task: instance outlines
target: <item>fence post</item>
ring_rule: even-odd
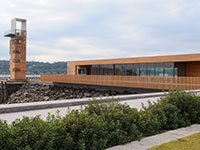
[[[4,82],[2,80],[1,85],[1,103],[4,103]]]
[[[3,91],[2,93],[3,85],[1,81],[0,86],[0,103],[3,103]]]
[[[8,101],[7,100],[7,82],[4,82],[4,102]]]

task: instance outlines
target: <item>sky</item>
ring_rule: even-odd
[[[62,61],[87,60],[94,59],[119,58],[167,55],[200,53],[200,0],[5,0],[0,0],[0,60],[9,60],[9,38],[4,37],[3,33],[10,29],[11,19],[16,18],[22,18],[27,19],[27,61],[53,62]]]

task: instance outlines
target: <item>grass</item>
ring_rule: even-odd
[[[166,143],[163,144],[149,149],[147,150],[200,150],[200,133],[196,133],[198,134],[194,134],[190,136],[183,138],[173,141]]]

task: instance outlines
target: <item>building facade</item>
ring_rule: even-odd
[[[41,75],[41,79],[42,81],[62,83],[80,84],[93,85],[106,86],[123,87],[138,88],[161,89],[165,90],[182,89],[200,89],[200,54],[190,54],[186,55],[175,55],[165,56],[143,57],[130,58],[112,59],[97,60],[79,61],[73,61],[67,62],[67,74],[61,75]]]
[[[188,76],[194,76],[192,77],[200,76],[200,54],[191,54],[189,55],[177,55],[165,56],[143,57],[132,58],[112,59],[99,60],[81,61],[76,61],[68,62],[67,74],[71,75],[76,75],[80,74],[91,75],[109,75],[130,76],[152,76],[167,77]]]

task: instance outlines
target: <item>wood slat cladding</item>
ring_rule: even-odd
[[[186,76],[195,77],[200,77],[200,62],[190,62],[186,63]]]
[[[175,55],[161,56],[143,57],[128,58],[112,59],[93,60],[81,61],[69,61],[69,63],[73,62],[75,64],[80,65],[84,65],[101,64],[118,64],[135,63],[149,63],[166,62],[185,62],[200,61],[200,54],[187,54],[183,55]]]
[[[184,55],[177,55],[161,56],[143,57],[129,58],[111,59],[94,60],[80,61],[69,61],[67,65],[68,66],[67,70],[67,74],[69,75],[73,75],[77,74],[77,66],[89,65],[112,64],[122,64],[139,63],[151,63],[168,62],[195,62],[199,61],[200,63],[200,54],[186,54]]]
[[[150,77],[130,76],[113,76],[83,75],[46,75],[42,74],[41,77],[41,81],[46,82],[67,83],[75,84],[94,85],[107,86],[120,87],[141,88],[153,89],[170,90],[180,89],[183,90],[189,90],[200,89],[200,77]]]

